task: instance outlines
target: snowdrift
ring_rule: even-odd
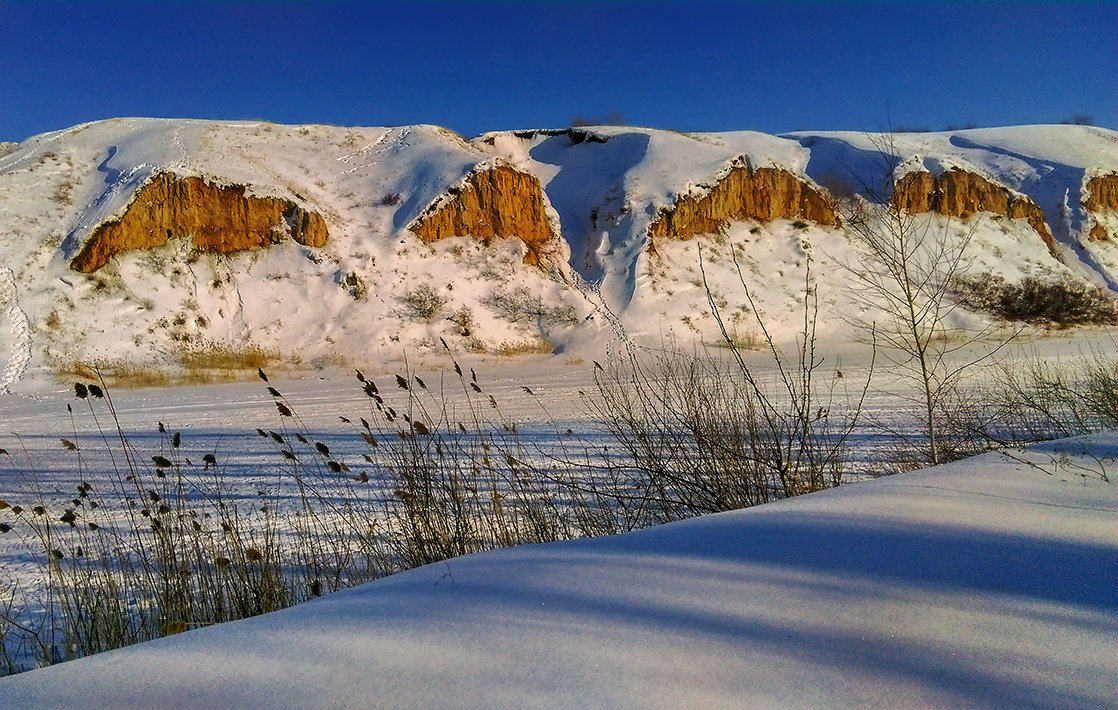
[[[938,468],[854,484],[739,512],[716,515],[609,538],[505,549],[421,568],[269,615],[190,632],[0,680],[6,705],[23,708],[353,708],[536,707],[625,708],[735,707],[840,708],[873,707],[1116,708],[1114,669],[1118,664],[1118,498],[1099,472],[1114,472],[1118,433],[1036,445],[1031,450],[988,455]]]

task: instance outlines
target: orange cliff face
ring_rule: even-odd
[[[505,165],[497,166],[471,174],[463,184],[449,192],[453,197],[449,201],[434,204],[418,217],[409,228],[426,243],[449,237],[468,236],[483,240],[516,237],[524,242],[528,249],[523,262],[538,266],[542,257],[552,250],[557,239],[547,215],[541,184],[536,177]]]
[[[934,178],[927,171],[916,171],[906,174],[894,185],[892,203],[895,208],[911,213],[935,212],[947,216],[965,218],[981,212],[988,212],[1014,219],[1025,218],[1049,248],[1054,248],[1054,241],[1043,212],[1029,197],[1012,194],[1008,189],[972,172],[954,168]]]
[[[139,189],[122,216],[97,225],[70,266],[75,272],[90,273],[105,265],[113,256],[127,251],[153,248],[164,244],[169,238],[190,236],[196,249],[205,252],[227,253],[265,247],[277,243],[286,235],[302,245],[316,247],[324,245],[328,236],[325,221],[318,213],[307,211],[289,200],[246,196],[244,185],[218,186],[197,177],[178,177],[166,172],[154,177]]]
[[[829,226],[839,226],[841,222],[828,195],[784,169],[766,167],[753,170],[740,159],[713,188],[699,196],[687,194],[680,196],[672,207],[661,212],[649,227],[649,249],[655,252],[655,240],[662,238],[687,240],[697,235],[720,232],[732,222],[750,220],[765,222],[785,218],[801,218]]]
[[[1098,217],[1105,213],[1118,216],[1118,173],[1092,177],[1086,184],[1087,196],[1082,203],[1084,207],[1095,219],[1095,223],[1089,233],[1089,239],[1096,241],[1108,240],[1111,236],[1107,231],[1098,221]]]

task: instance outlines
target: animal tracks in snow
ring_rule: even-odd
[[[32,354],[31,328],[29,319],[18,303],[18,294],[13,272],[6,266],[0,269],[0,308],[7,307],[8,316],[12,337],[8,362],[2,377],[0,377],[0,393],[10,393],[10,386],[21,379],[30,362]]]

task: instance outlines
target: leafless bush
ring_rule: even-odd
[[[988,434],[998,426],[997,408],[991,406],[990,393],[986,387],[965,387],[956,382],[940,390],[934,417],[937,434],[937,446],[940,463],[955,461],[996,449],[1005,444]],[[929,463],[926,445],[926,433],[923,429],[914,431],[903,423],[898,426],[879,422],[874,425],[875,448],[878,452],[874,464],[868,472],[872,475],[887,475],[926,468]]]
[[[475,317],[472,309],[468,306],[463,305],[451,315],[449,319],[456,325],[456,330],[458,334],[464,337],[468,337],[472,335],[476,327]]]
[[[448,300],[430,285],[424,284],[416,288],[406,292],[403,297],[406,307],[415,318],[428,322],[433,321],[442,311]]]
[[[1045,360],[1035,356],[996,366],[985,383],[967,387],[955,386],[944,393],[937,421],[940,432],[943,461],[955,460],[993,450],[1004,451],[1036,442],[1082,435],[1118,427],[1118,360],[1098,353],[1089,357],[1059,361]],[[921,468],[927,463],[909,439],[911,432],[884,430],[878,432],[885,442],[882,472],[891,473]],[[1107,478],[1103,469],[1100,477]]]
[[[718,354],[685,354],[669,351],[646,361],[635,354],[628,361],[596,372],[597,395],[587,402],[597,421],[608,431],[620,449],[599,478],[587,485],[597,504],[592,511],[607,532],[617,532],[707,513],[743,508],[840,484],[848,458],[847,440],[857,420],[865,390],[856,395],[848,415],[843,416],[837,392],[837,373],[826,390],[818,387],[815,376],[822,363],[815,352],[816,299],[809,273],[806,277],[804,323],[797,349],[789,356],[774,343],[754,305],[753,310],[764,336],[778,380],[772,387],[764,385],[744,358],[723,323],[713,297],[709,302],[732,358],[728,362]],[[744,277],[740,278],[747,302],[753,304]]]
[[[941,453],[943,410],[950,392],[956,388],[963,372],[993,356],[1013,337],[993,339],[993,327],[970,333],[948,327],[958,302],[950,297],[958,276],[967,270],[966,251],[977,227],[977,221],[960,234],[945,224],[939,227],[925,215],[915,215],[892,204],[897,175],[902,160],[894,135],[904,130],[896,127],[889,133],[869,137],[876,150],[877,173],[867,176],[848,168],[851,177],[859,186],[859,192],[838,203],[845,225],[862,249],[856,263],[842,264],[848,274],[852,296],[865,306],[864,312],[883,311],[881,318],[872,323],[852,318],[851,324],[872,336],[892,365],[915,384],[922,398],[923,438],[912,442],[924,451],[928,463],[935,465],[945,460]],[[963,358],[976,345],[990,345],[982,354]]]
[[[541,327],[575,324],[578,320],[577,312],[573,305],[561,302],[554,305],[546,304],[542,298],[523,291],[515,291],[496,289],[485,298],[484,304],[490,308],[500,317],[512,323],[536,324]]]
[[[1052,362],[1035,357],[999,369],[995,382],[986,395],[986,407],[992,412],[987,418],[991,421],[983,430],[986,436],[999,442],[1016,443],[1074,436],[1118,427],[1118,361],[1113,356],[1098,354],[1072,361]]]
[[[1105,288],[1066,276],[1048,280],[1030,276],[1015,284],[1009,284],[1001,275],[983,274],[978,276],[955,275],[951,285],[953,296],[967,308],[990,313],[1005,321],[1013,321],[1058,328],[1067,328],[1082,325],[1118,325],[1118,308],[1113,297]]]

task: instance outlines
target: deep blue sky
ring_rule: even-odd
[[[1118,3],[848,3],[428,2],[357,3],[231,2],[30,3],[0,0],[0,140],[16,140],[89,120],[119,116],[191,117],[350,125],[441,124],[469,136],[488,130],[565,126],[574,118],[600,119],[619,114],[629,124],[684,130],[876,129],[888,123],[909,128],[1058,122],[1079,115],[1091,116],[1095,124],[1118,129]]]

